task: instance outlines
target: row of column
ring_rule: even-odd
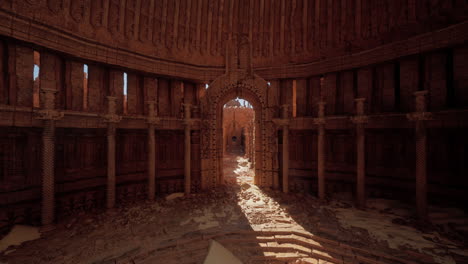
[[[414,93],[415,99],[415,112],[407,114],[408,119],[415,122],[416,150],[416,162],[415,166],[416,182],[416,203],[418,218],[425,219],[427,215],[427,150],[426,121],[431,119],[431,114],[427,112],[427,104],[426,99],[427,91],[419,91]],[[356,174],[357,178],[356,185],[356,200],[357,206],[362,208],[366,206],[366,168],[365,125],[368,121],[368,116],[365,115],[365,98],[355,98],[356,115],[350,118],[355,125],[356,133],[356,151],[357,155],[356,164]],[[325,176],[326,160],[325,140],[326,132],[325,126],[326,122],[325,111],[326,102],[318,102],[318,117],[314,119],[314,124],[316,124],[318,129],[317,146],[317,153],[318,197],[325,200],[326,194],[326,180]],[[288,106],[283,106],[282,117],[276,123],[281,126],[283,133],[282,138],[283,142],[282,149],[282,174],[283,192],[287,193],[289,190],[289,148],[288,140],[289,136],[289,129]]]
[[[54,163],[55,159],[55,122],[63,117],[65,113],[55,110],[55,95],[58,91],[51,89],[42,89],[43,97],[43,108],[35,112],[36,118],[43,120],[42,146],[42,162],[43,166],[42,177],[42,231],[52,230],[55,217],[55,177],[54,173],[55,169]],[[106,205],[107,209],[111,209],[115,207],[116,187],[116,129],[117,125],[121,120],[121,116],[116,114],[116,104],[117,98],[109,95],[107,98],[108,105],[107,114],[102,116],[107,125],[107,173],[106,196]],[[160,121],[155,112],[155,101],[148,101],[148,115],[147,119],[148,129],[148,199],[152,201],[155,199],[156,155],[156,148],[155,130]],[[184,190],[185,194],[190,194],[191,184],[191,127],[193,122],[190,114],[191,108],[191,104],[184,104],[184,113],[185,147]]]

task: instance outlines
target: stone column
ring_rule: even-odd
[[[55,167],[55,121],[60,119],[63,117],[63,113],[55,110],[55,94],[58,92],[54,89],[43,89],[41,91],[44,97],[43,104],[43,109],[36,112],[36,118],[44,120],[42,138],[42,164],[43,168],[42,175],[42,219],[43,231],[47,231],[53,229],[53,224],[55,216],[55,190],[54,186],[55,182],[55,177],[54,173]]]
[[[366,175],[365,164],[365,124],[368,120],[368,117],[364,115],[364,108],[365,98],[355,98],[356,106],[356,116],[352,117],[351,120],[356,126],[356,140],[357,162],[356,166],[357,174],[357,181],[356,185],[357,197],[357,205],[362,208],[365,207],[366,198],[365,191],[365,179]]]
[[[191,105],[189,104],[183,104],[184,108],[184,123],[185,129],[184,127],[185,136],[184,143],[185,141],[184,152],[185,153],[184,160],[184,180],[185,178],[184,187],[184,191],[186,195],[190,194],[191,190]]]
[[[289,191],[289,105],[282,105],[282,113],[280,118],[273,119],[273,122],[279,127],[283,128],[283,156],[281,157],[283,165],[282,171],[283,179],[283,192],[286,193]],[[279,183],[277,177],[274,180],[274,186],[278,187]]]
[[[282,170],[282,176],[283,191],[284,193],[288,193],[289,189],[289,117],[289,106],[287,105],[283,105],[282,108],[282,119],[280,124],[281,124],[283,132],[282,139],[283,142],[282,147],[282,161],[283,165]]]
[[[325,198],[325,108],[326,102],[318,102],[318,118],[314,118],[314,122],[318,127],[318,143],[317,141],[318,149],[318,158],[317,162],[318,174],[318,196],[321,200]]]
[[[148,200],[153,201],[155,198],[155,178],[156,166],[155,162],[156,158],[156,153],[155,130],[156,126],[159,122],[159,120],[155,114],[155,101],[147,101],[148,107],[148,117],[147,121],[148,125]]]
[[[107,204],[107,209],[111,209],[115,207],[116,185],[116,180],[115,157],[115,136],[117,123],[121,121],[121,117],[116,114],[116,102],[117,98],[113,96],[107,96],[108,104],[108,114],[104,116],[105,122],[108,122],[107,129]]]
[[[416,162],[415,166],[416,180],[416,201],[417,213],[420,220],[426,219],[427,215],[427,139],[425,121],[430,120],[432,117],[431,113],[427,112],[426,96],[429,92],[425,91],[418,91],[414,93],[415,97],[415,112],[407,114],[408,119],[415,122],[416,153]]]

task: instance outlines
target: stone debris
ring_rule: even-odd
[[[20,245],[25,242],[28,241],[39,239],[41,235],[40,234],[39,229],[36,227],[20,225],[15,225],[11,230],[4,238],[0,240],[0,253],[3,251],[7,250],[10,246],[16,246]],[[12,251],[7,252],[12,254]]]
[[[210,247],[206,258],[204,262],[204,264],[221,264],[219,263],[228,264],[241,264],[243,263],[230,252],[230,251],[214,240],[213,239],[210,243]]]
[[[317,234],[331,243],[341,242],[365,249],[400,257],[429,256],[432,262],[445,263],[454,263],[449,254],[463,256],[467,249],[464,244],[455,242],[440,234],[435,235],[434,230],[418,230],[417,225],[407,218],[407,208],[386,200],[369,200],[369,207],[364,211],[353,208],[352,204],[337,200],[321,201],[308,194],[293,193],[285,194],[277,191],[261,189],[253,184],[253,173],[248,162],[241,157],[227,157],[225,161],[224,174],[226,185],[202,194],[191,194],[190,198],[178,199],[184,194],[178,193],[159,198],[154,202],[140,202],[119,207],[112,211],[79,215],[60,224],[43,238],[18,246],[14,252],[0,255],[0,261],[11,263],[92,263],[99,260],[114,261],[118,263],[161,263],[160,259],[168,260],[167,263],[202,263],[208,251],[210,235],[233,231],[258,232],[268,230]],[[259,247],[258,242],[224,244],[240,261],[246,263],[258,253],[263,262],[268,248],[282,250],[285,246],[270,240],[266,235],[265,248]],[[322,263],[293,252],[285,255],[272,254],[281,259],[282,263]],[[201,242],[183,246],[184,242],[201,236],[207,239],[206,244]],[[287,236],[275,236],[275,239],[282,239],[286,245],[291,241]],[[171,247],[158,253],[156,249],[172,243]],[[139,255],[149,259],[144,262],[138,262]],[[395,219],[408,219],[403,223]],[[253,246],[246,250],[247,245]],[[419,239],[411,241],[412,237]]]
[[[184,197],[184,193],[173,193],[171,194],[166,196],[165,198],[167,201],[174,200],[174,199]]]

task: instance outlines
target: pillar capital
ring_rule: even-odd
[[[288,126],[290,122],[290,120],[288,119],[274,118],[276,119],[273,119],[274,124],[276,124],[278,126]]]
[[[118,115],[116,113],[116,104],[117,98],[114,96],[107,96],[108,106],[108,114],[104,115],[102,115],[102,117],[106,123],[118,123],[120,122],[122,118]]]
[[[50,88],[41,88],[40,91],[43,95],[43,101],[42,99],[43,104],[42,108],[50,110],[51,109],[55,109],[55,104],[56,94],[58,91],[58,90]]]
[[[53,88],[45,88],[43,87],[39,90],[43,93],[49,93],[54,94],[58,93],[58,90]]]
[[[363,115],[365,112],[365,108],[364,110],[366,98],[357,98],[355,99],[356,107],[356,114],[359,115]]]
[[[359,115],[351,117],[351,122],[355,124],[364,124],[368,123],[369,117],[364,115]]]
[[[326,122],[326,118],[324,117],[320,117],[318,118],[314,118],[313,120],[314,124],[319,125],[324,125]]]
[[[158,125],[160,122],[160,118],[157,117],[155,111],[155,104],[156,102],[152,100],[146,102],[148,105],[148,111],[147,124],[152,125]]]
[[[33,113],[35,113],[35,117],[36,119],[47,120],[51,120],[56,121],[62,119],[64,116],[64,112],[59,111],[52,109],[45,109],[41,110],[37,110]]]
[[[193,119],[185,119],[181,122],[186,126],[192,126],[195,122],[195,120]]]
[[[107,96],[108,106],[108,113],[111,114],[115,114],[116,112],[116,104],[117,98],[114,96]]]
[[[420,91],[414,92],[415,100],[415,111],[418,112],[425,112],[427,111],[427,107],[426,96],[428,93],[427,89],[423,91]]]
[[[54,120],[54,121],[62,119],[64,117],[64,113],[60,111],[55,110],[55,96],[58,91],[58,90],[50,88],[41,88],[41,93],[43,93],[43,109],[41,109],[34,111],[36,120],[37,119],[46,120]]]
[[[186,120],[191,118],[191,112],[192,104],[186,103],[182,103],[182,105],[184,108],[184,119],[186,119]]]
[[[355,99],[356,107],[356,116],[351,117],[351,122],[355,124],[363,124],[368,123],[368,116],[365,115],[365,109],[364,111],[366,98],[357,98]]]
[[[411,121],[423,121],[432,120],[433,118],[432,113],[428,112],[412,112],[414,113],[409,113],[406,115],[408,120]]]
[[[282,110],[281,115],[283,119],[288,119],[289,115],[289,104],[283,104],[282,106],[281,104],[281,108]]]
[[[321,101],[317,103],[318,107],[318,115],[319,119],[320,117],[324,117],[325,115],[325,110],[326,102],[322,101]]]
[[[150,108],[152,108],[153,111],[149,111],[150,115],[152,113],[154,113],[156,101],[154,100],[148,100],[147,99],[146,104],[148,104],[149,109]]]
[[[106,115],[102,115],[102,117],[104,120],[104,122],[109,123],[119,123],[121,121],[122,117],[118,115],[114,114],[108,114]]]
[[[415,100],[415,112],[411,113],[409,113],[405,116],[411,121],[420,121],[431,120],[432,118],[432,113],[428,112],[427,111],[427,103],[426,96],[428,95],[428,91],[426,90],[422,90],[424,91],[418,91],[414,92]]]

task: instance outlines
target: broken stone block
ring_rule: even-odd
[[[39,239],[40,237],[39,229],[36,227],[20,225],[15,225],[12,229],[9,234],[5,236],[1,241],[0,239],[0,252],[4,251],[5,250],[9,248],[7,247],[21,245],[22,243],[27,241]]]
[[[178,198],[183,197],[184,195],[184,193],[173,193],[169,195],[167,195],[165,199],[168,201]]]
[[[228,264],[242,264],[242,262],[237,258],[228,250],[216,241],[212,240],[210,244],[210,247],[206,258],[205,259],[204,264],[217,264],[221,263]]]

